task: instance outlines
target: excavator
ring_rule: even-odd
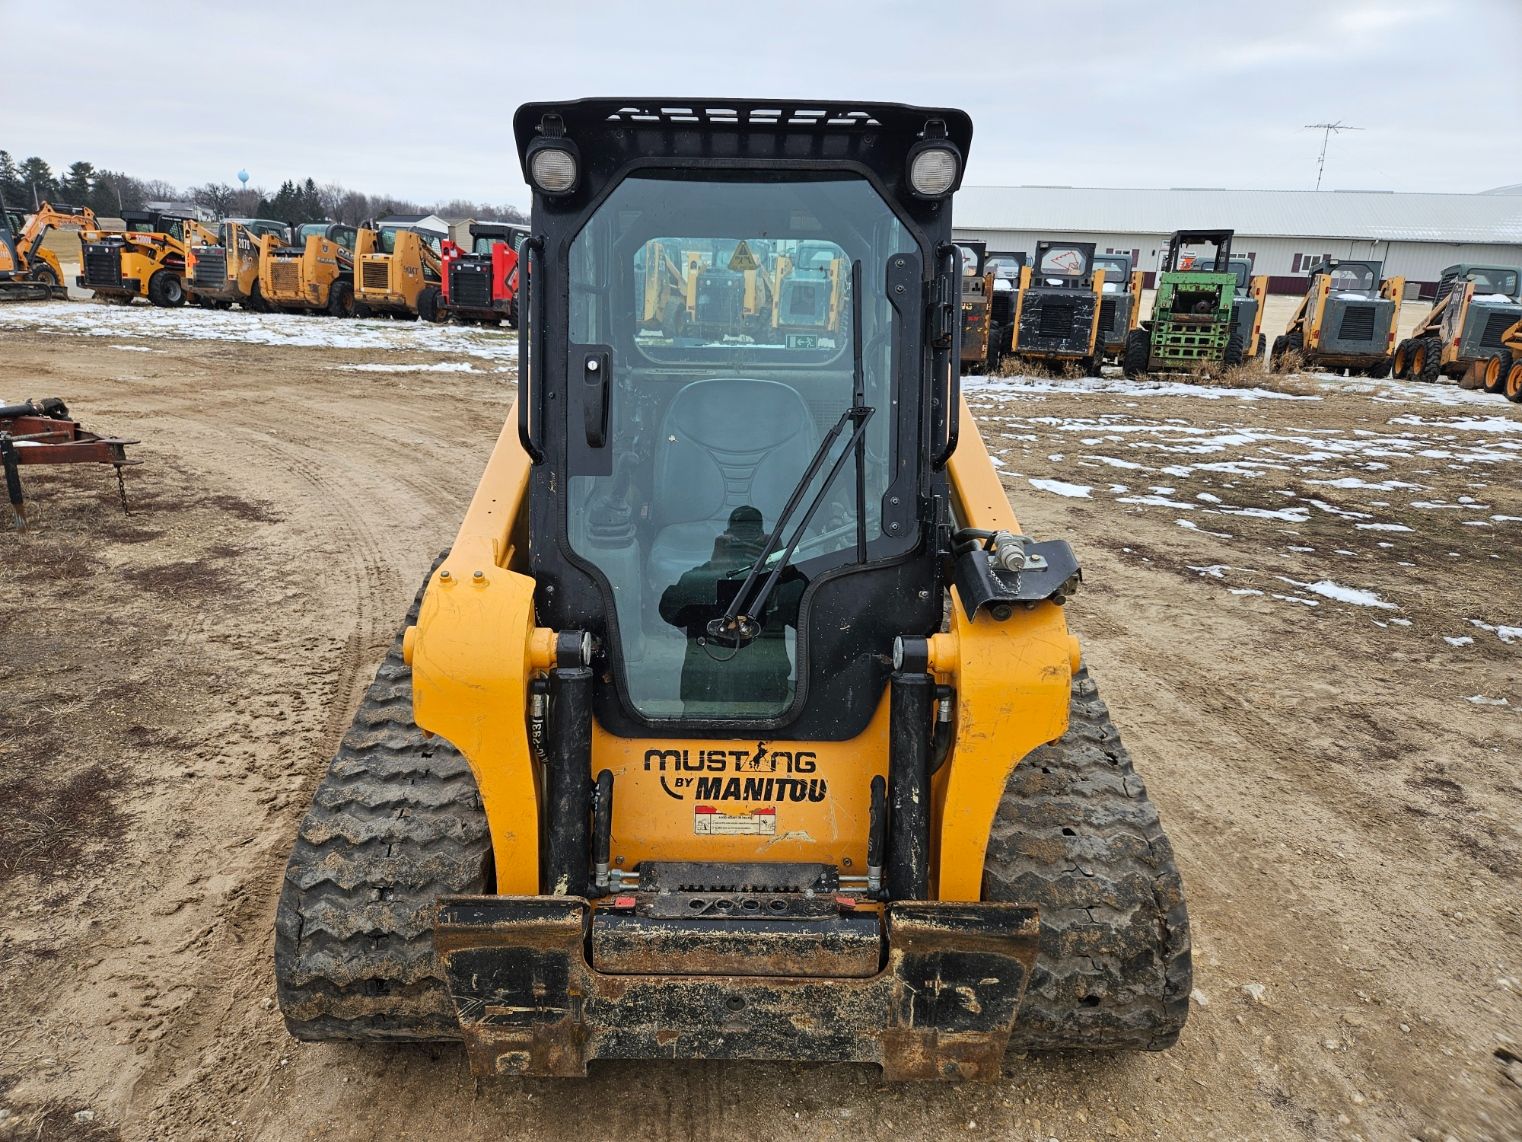
[[[50,231],[56,229],[96,230],[98,224],[95,214],[87,207],[43,202],[29,217],[10,209],[0,199],[0,300],[36,300],[67,297],[62,269],[56,254],[44,248],[43,243]]]
[[[287,1029],[302,1040],[460,1041],[477,1077],[576,1077],[601,1060],[761,1059],[876,1064],[888,1081],[998,1081],[1025,1050],[1166,1050],[1185,1026],[1192,988],[1188,913],[1171,846],[1065,614],[1082,578],[1069,542],[1032,536],[1016,517],[961,385],[960,257],[953,242],[953,203],[974,134],[963,110],[864,102],[601,98],[520,106],[513,121],[520,165],[533,190],[518,394],[449,550],[434,564],[365,694],[295,838],[274,921],[274,977]],[[774,243],[845,278],[839,336],[768,343],[642,338],[640,299],[657,242],[681,248]]]
[[[376,316],[415,317],[431,322],[443,321],[448,314],[442,303],[442,258],[440,240],[433,235],[412,227],[367,225],[359,228],[355,244],[354,315],[360,317]]]

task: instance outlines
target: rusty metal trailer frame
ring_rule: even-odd
[[[122,467],[142,462],[127,458],[124,447],[139,441],[98,435],[86,430],[70,416],[68,408],[60,398],[53,397],[0,406],[0,459],[14,526],[19,529],[26,526],[26,508],[19,468],[25,464],[107,463],[115,468],[120,496],[124,511],[128,509]]]

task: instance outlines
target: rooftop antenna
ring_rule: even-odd
[[[1323,131],[1323,144],[1318,159],[1318,170],[1315,188],[1318,192],[1321,185],[1325,161],[1330,135],[1335,132],[1339,133],[1346,130],[1363,130],[1364,128],[1347,125],[1338,121],[1305,125],[1305,129],[1319,129]]]

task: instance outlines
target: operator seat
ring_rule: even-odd
[[[726,529],[733,509],[750,504],[761,512],[764,532],[773,529],[788,497],[812,459],[821,438],[804,398],[791,386],[772,380],[732,377],[693,381],[679,390],[666,411],[657,445],[652,503],[657,530],[648,556],[650,600],[659,600],[662,591],[682,575],[712,558],[715,538]]]

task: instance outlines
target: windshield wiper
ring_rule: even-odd
[[[759,636],[765,615],[765,606],[823,501],[851,455],[856,457],[857,561],[866,562],[865,487],[865,428],[876,410],[865,404],[862,345],[861,264],[857,259],[851,266],[853,357],[853,402],[827,433],[803,474],[791,492],[760,554],[749,568],[742,585],[723,614],[707,623],[708,638],[740,649]],[[829,453],[849,422],[851,433],[827,475],[810,499],[802,518],[780,558],[758,590],[753,590],[762,572],[775,553],[786,528]]]

